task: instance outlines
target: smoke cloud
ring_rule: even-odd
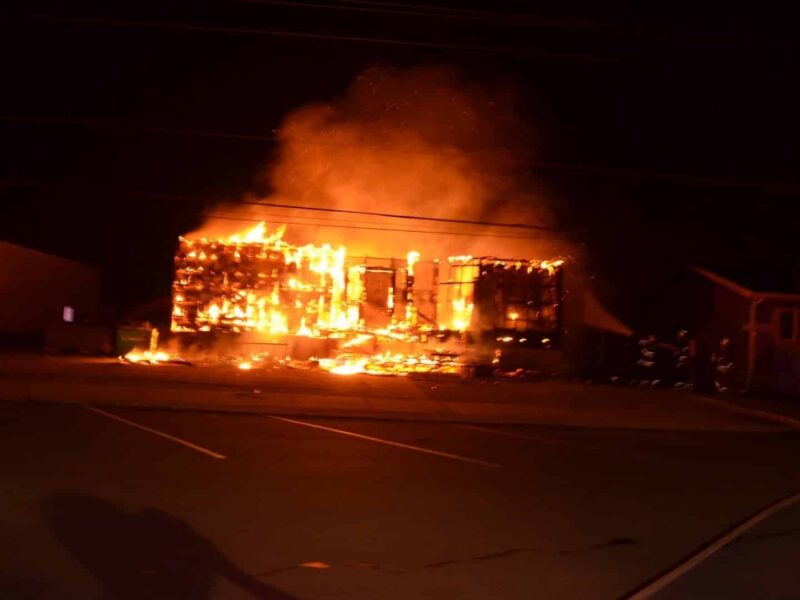
[[[265,169],[258,181],[271,191],[267,194],[250,194],[245,200],[346,210],[405,214],[443,218],[553,225],[552,216],[526,170],[530,137],[516,116],[515,96],[510,89],[492,90],[465,81],[456,70],[444,67],[393,68],[374,66],[357,76],[343,96],[330,102],[307,105],[289,114],[279,130],[280,146],[277,160]],[[424,259],[459,254],[549,258],[560,249],[546,234],[516,229],[480,227],[329,212],[302,211],[246,205],[236,208],[237,213],[274,223],[287,223],[286,240],[297,243],[324,242],[347,245],[349,255],[404,256],[409,249],[421,250]]]

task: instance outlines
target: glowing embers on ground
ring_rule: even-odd
[[[143,350],[139,348],[134,348],[124,355],[118,357],[121,362],[133,364],[154,364],[172,362],[183,362],[178,357],[158,348],[159,342],[159,330],[154,328],[150,330],[148,350]]]
[[[205,366],[226,366],[243,371],[264,371],[273,368],[290,368],[313,369],[317,367],[324,371],[337,375],[350,375],[361,374],[379,376],[403,376],[415,373],[458,374],[462,366],[458,354],[441,351],[411,355],[388,351],[371,355],[346,352],[339,353],[333,358],[312,358],[307,361],[296,361],[289,358],[283,359],[271,359],[258,354],[237,356],[202,362]],[[127,364],[146,365],[168,364],[185,365],[197,364],[172,353],[162,350],[144,350],[134,349],[119,358],[120,362]]]
[[[387,352],[380,354],[368,355],[343,353],[334,358],[318,359],[319,367],[333,374],[342,375],[348,375],[361,374],[389,376],[398,375],[402,376],[414,373],[435,373],[452,374],[459,373],[462,366],[457,354],[437,353],[414,355]]]
[[[156,351],[133,349],[124,355],[119,357],[121,361],[134,364],[152,364],[169,362],[173,360],[173,357],[168,353],[164,351]]]

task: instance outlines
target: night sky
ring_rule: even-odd
[[[32,1],[0,18],[3,64],[0,237],[103,267],[106,302],[124,308],[169,294],[172,258],[177,236],[198,226],[205,206],[249,192],[277,148],[271,137],[288,111],[311,102],[326,101],[343,93],[356,75],[372,64],[407,67],[424,64],[451,65],[480,85],[514,87],[533,159],[527,167],[536,186],[552,203],[561,228],[585,249],[585,265],[602,297],[628,316],[673,272],[689,261],[746,273],[756,261],[767,265],[764,285],[797,267],[800,217],[798,43],[793,20],[781,14],[684,13],[577,11],[557,2],[534,10],[529,3],[497,2],[477,13],[488,4],[461,2],[436,11],[406,2],[254,2],[172,3],[154,10],[141,5],[70,3],[57,10]]]

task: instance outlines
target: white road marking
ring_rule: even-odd
[[[771,504],[729,531],[716,539],[699,551],[631,595],[626,596],[626,600],[643,600],[652,596],[720,550],[730,544],[745,532],[772,515],[800,501],[800,493],[796,493]]]
[[[84,404],[84,408],[125,424],[135,427],[182,445],[217,459],[224,460],[226,456],[190,442],[146,426],[142,425],[92,406]]]
[[[551,439],[545,437],[506,431],[481,426],[465,424],[456,424],[455,426],[457,427],[490,433],[498,435],[523,439],[531,440],[560,445],[565,443],[564,441]]]
[[[405,449],[475,464],[487,467],[498,468],[503,465],[495,463],[426,448],[383,439],[348,431],[324,426],[308,422],[282,417],[272,415],[270,418],[294,424],[336,433],[365,440]]]

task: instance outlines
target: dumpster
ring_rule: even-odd
[[[116,354],[122,356],[126,354],[134,348],[145,350],[149,348],[152,328],[132,327],[118,327],[116,335],[115,344]]]

